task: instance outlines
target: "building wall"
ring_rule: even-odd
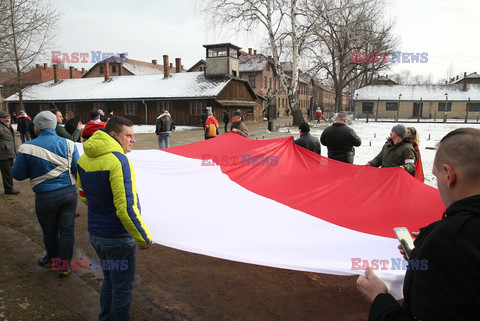
[[[398,118],[409,118],[416,119],[418,116],[414,109],[414,104],[420,105],[420,101],[400,101],[399,110],[387,110],[387,101],[376,101],[370,100],[368,101],[357,101],[355,105],[356,106],[357,116],[361,117],[365,117],[366,113],[362,111],[363,102],[373,103],[373,112],[369,115],[373,118],[376,113],[378,118],[396,118],[398,113]],[[447,112],[447,118],[460,119],[465,119],[468,101],[448,101],[448,104],[451,104],[451,110],[444,111],[439,108],[439,104],[445,104],[446,100],[439,100],[437,101],[422,101],[423,107],[416,107],[421,111],[420,118],[434,118],[439,119],[444,117],[446,112]],[[469,111],[468,116],[469,119],[474,119],[480,115],[480,111]],[[480,104],[480,101],[470,101],[471,104]],[[398,103],[398,101],[389,101],[388,103]]]

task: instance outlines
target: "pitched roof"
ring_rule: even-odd
[[[147,62],[126,58],[115,56],[110,56],[110,57],[99,62],[94,65],[85,75],[97,65],[107,63],[123,63],[123,67],[130,72],[135,75],[146,75],[159,74],[163,74],[164,68],[162,64],[154,64],[151,62]],[[175,73],[176,69],[177,68],[173,67],[169,69],[171,73]]]
[[[358,100],[382,100],[399,101],[399,95],[402,94],[401,101],[420,101],[421,98],[424,101],[442,101],[447,99],[446,92],[448,95],[448,101],[466,101],[470,98],[472,100],[480,100],[480,86],[471,84],[472,85],[467,85],[467,90],[463,91],[461,86],[451,84],[449,85],[395,85],[391,86],[381,85],[371,85],[356,90],[354,96]]]
[[[480,79],[480,75],[479,75],[475,72],[474,72],[470,74],[465,77],[464,77],[453,82],[452,83],[452,84],[456,84],[462,81],[462,80],[469,79]]]
[[[65,79],[56,84],[52,81],[27,87],[23,93],[23,100],[27,102],[56,101],[88,100],[92,101],[105,100],[159,99],[181,99],[196,98],[200,99],[215,98],[221,91],[233,78],[223,78],[207,79],[203,72],[191,72],[189,73],[172,73],[169,78],[164,79],[163,75],[134,75],[126,77],[120,76],[112,77],[106,82],[103,77],[72,79]],[[16,94],[8,98],[6,102],[14,102],[18,101],[18,95]],[[247,83],[243,80],[235,79],[235,80]]]
[[[265,70],[269,62],[267,57],[262,54],[251,55],[245,54],[242,53],[239,58],[239,71],[242,72],[259,72]]]
[[[21,77],[22,81],[25,85],[30,84],[35,84],[49,81],[54,79],[54,72],[53,67],[49,67],[39,66],[26,73],[23,73]],[[68,69],[58,68],[57,73],[59,79],[70,79],[70,70]],[[17,80],[15,76],[2,83],[5,85],[15,84]],[[82,72],[74,69],[73,72],[73,78],[79,78],[83,76]]]

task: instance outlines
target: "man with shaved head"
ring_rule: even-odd
[[[357,286],[360,292],[372,303],[368,320],[480,320],[480,274],[478,270],[480,260],[480,130],[471,128],[461,128],[448,133],[439,143],[432,172],[436,176],[438,189],[442,200],[446,207],[441,219],[421,229],[414,243],[415,247],[411,253],[409,261],[410,266],[414,267],[413,262],[426,261],[429,267],[421,269],[409,268],[406,272],[403,291],[404,299],[402,307],[388,292],[385,285],[370,268],[365,271],[367,275],[358,277]]]

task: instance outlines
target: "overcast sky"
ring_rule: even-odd
[[[196,13],[194,0],[157,1],[153,0],[128,1],[124,0],[108,1],[87,0],[77,1],[51,0],[52,4],[64,13],[59,25],[60,29],[55,46],[53,50],[69,53],[98,51],[105,52],[128,52],[128,58],[145,61],[156,59],[161,63],[163,54],[169,55],[170,61],[174,63],[176,58],[181,58],[185,69],[190,67],[205,56],[204,44],[230,42],[237,45],[247,52],[249,47],[261,50],[261,43],[256,43],[258,37],[254,35],[240,35],[236,37],[226,37],[209,31],[206,26],[204,17]],[[428,53],[428,63],[402,63],[392,64],[392,70],[381,74],[399,73],[402,69],[410,70],[412,74],[420,74],[426,76],[431,73],[433,81],[444,78],[450,65],[456,74],[480,72],[480,42],[477,33],[480,29],[480,20],[478,16],[480,9],[480,1],[474,0],[387,0],[387,15],[397,20],[396,32],[402,41],[398,50],[410,53]],[[78,68],[90,68],[93,64],[72,64]]]

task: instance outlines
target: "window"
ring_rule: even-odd
[[[386,105],[386,110],[389,111],[397,111],[398,109],[398,102],[387,102]]]
[[[116,73],[116,66],[113,65],[112,68],[112,73]]]
[[[50,110],[51,108],[49,104],[41,104],[39,105],[40,111]]]
[[[373,109],[374,103],[372,102],[362,102],[362,113],[371,114],[373,114]]]
[[[219,48],[214,48],[208,49],[208,57],[226,57],[227,55],[227,49],[226,47],[223,47]]]
[[[193,101],[191,102],[190,103],[190,111],[191,115],[201,115],[203,111],[206,107],[206,103],[203,101]]]
[[[447,111],[447,112],[451,111],[451,103],[447,103],[447,109],[445,109],[445,103],[439,103],[438,106],[438,111]]]
[[[267,89],[267,78],[268,77],[264,76],[264,88]]]
[[[480,110],[480,103],[469,103],[468,106],[467,111],[472,112],[479,112]]]
[[[99,67],[100,74],[103,74],[104,72],[104,67],[102,66]]]
[[[229,49],[229,53],[230,57],[237,58],[238,58],[238,51],[236,49],[230,48]]]
[[[125,115],[137,115],[137,102],[126,102],[125,105]]]
[[[249,75],[248,78],[249,76],[249,80],[248,80],[251,87],[254,88],[256,87],[255,80],[255,75]]]
[[[159,114],[163,113],[164,110],[167,110],[171,115],[172,113],[172,102],[168,101],[160,101],[162,102],[157,102],[157,114]]]
[[[272,78],[269,78],[269,89],[272,89]]]

